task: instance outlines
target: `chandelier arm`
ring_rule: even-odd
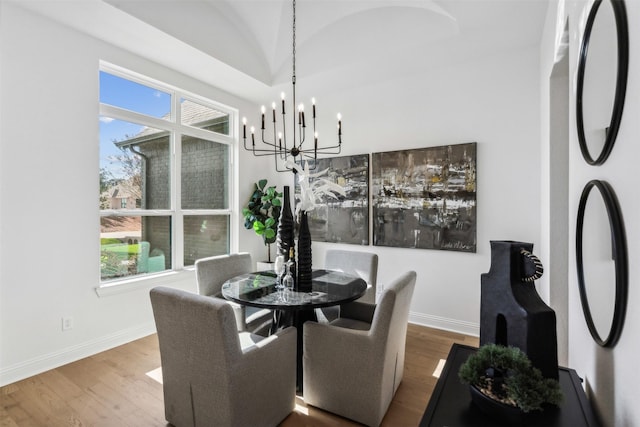
[[[336,146],[328,147],[323,147],[315,149],[311,149],[311,148],[305,150],[301,150],[300,152],[306,155],[308,155],[308,153],[321,154],[339,154],[341,151],[341,146],[339,145],[334,145]],[[331,150],[335,150],[336,151],[331,151]]]
[[[270,147],[273,147],[274,152],[278,147],[274,140],[274,142],[273,143],[266,140],[265,137],[265,132],[263,129],[261,135],[262,143]],[[257,149],[260,151],[273,151],[270,149]]]
[[[258,157],[265,156],[275,156],[273,155],[280,154],[276,151],[278,150],[266,149],[257,149],[254,147],[250,148],[246,146],[245,142],[244,146],[247,151],[251,151],[254,155]]]
[[[286,159],[286,154],[289,150],[287,145],[286,130],[287,126],[286,125],[286,116],[285,109],[284,100],[283,98],[282,105],[282,140],[284,147],[285,157]],[[282,150],[282,145],[281,148]]]
[[[307,164],[312,164],[312,166],[307,166],[307,170],[311,171],[315,171],[316,170],[318,165],[317,158],[315,157],[307,156],[303,156],[310,160],[302,160],[301,158],[301,164],[303,161]]]
[[[274,161],[275,167],[277,172],[283,172],[283,170],[280,170],[278,166],[278,158],[275,154],[274,156]]]
[[[262,157],[269,156],[274,157],[274,155],[273,151],[267,150],[262,150],[262,152],[254,151],[253,152],[254,156],[257,157]]]
[[[298,145],[298,148],[301,149],[303,142],[304,144],[305,138],[305,128],[300,125],[299,124],[299,129],[300,141]]]
[[[264,140],[262,142],[269,147],[273,147],[271,148],[269,148],[257,149],[258,152],[269,151],[267,152],[272,152],[276,150],[277,150],[277,145]]]
[[[277,150],[271,149],[258,149],[252,148],[254,149],[248,149],[248,151],[251,151],[256,157],[269,156],[274,156],[278,154],[279,154]]]
[[[246,138],[243,138],[243,141],[244,149],[253,153],[257,156],[273,155],[273,150],[269,149],[257,149],[255,148],[255,144],[252,144],[252,147],[248,147],[247,144]],[[269,153],[267,154],[258,154],[260,153]],[[271,145],[273,144],[268,144]]]
[[[279,172],[293,172],[294,174],[298,172],[297,171],[295,168],[290,168],[286,166],[283,168],[278,167],[277,158],[275,158],[276,160],[276,171]],[[294,162],[294,164],[298,164],[296,163]]]
[[[263,130],[262,137],[263,143],[273,147],[273,151],[274,155],[279,152],[282,152],[282,138],[278,135],[275,108],[273,111],[273,143],[269,143],[265,138],[265,134]]]

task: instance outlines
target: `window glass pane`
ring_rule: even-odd
[[[193,265],[197,259],[217,255],[225,254],[229,252],[229,216],[220,216],[204,215],[202,216],[184,216],[184,265],[187,266]]]
[[[229,205],[228,200],[229,150],[227,145],[192,137],[184,135],[182,139],[182,159],[181,167],[182,209],[227,209]]]
[[[100,71],[100,140],[101,280],[113,281],[175,268],[177,263],[192,266],[198,258],[228,253],[230,249],[230,215],[229,188],[231,180],[229,140],[220,135],[230,136],[230,124],[236,121],[235,113],[215,103],[178,90],[154,88],[165,86],[139,77],[119,77],[108,72]],[[103,116],[114,109],[107,106],[116,107],[118,119]],[[180,190],[181,197],[177,199],[171,191],[175,184]],[[183,230],[170,230],[175,221],[184,225]],[[204,215],[203,210],[224,210],[214,215]],[[180,152],[175,151],[176,138],[180,138]],[[140,121],[153,124],[157,129],[141,125]],[[140,114],[162,120],[142,119]],[[176,112],[174,103],[177,99],[181,103]],[[228,143],[211,142],[211,138]],[[166,214],[157,210],[168,210]]]
[[[102,71],[100,73],[100,102],[132,111],[159,118],[170,120],[171,104],[171,95],[160,90],[131,81]]]
[[[171,246],[170,242],[171,228],[170,217],[128,216],[107,216],[101,218],[101,245],[100,258],[101,280],[119,279],[127,277],[164,271],[171,268]]]
[[[168,132],[132,123],[100,116],[100,209],[170,209],[170,163],[169,136]]]
[[[187,125],[208,130],[225,135],[229,135],[229,114],[187,99],[183,98],[181,100],[181,123]]]

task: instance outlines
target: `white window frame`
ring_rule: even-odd
[[[170,209],[110,209],[100,210],[100,217],[113,216],[169,216],[171,220],[172,269],[157,273],[134,275],[122,278],[102,281],[98,270],[99,284],[97,291],[99,295],[106,294],[103,290],[129,284],[134,289],[150,279],[157,281],[159,276],[173,275],[177,272],[185,270],[194,270],[193,266],[184,267],[184,216],[197,215],[207,215],[228,216],[228,226],[229,252],[238,252],[238,234],[235,230],[238,226],[236,180],[239,172],[235,170],[237,162],[239,110],[145,76],[116,65],[101,61],[99,70],[161,91],[171,95],[171,119],[167,120],[128,110],[99,102],[99,115],[119,120],[135,123],[170,132]],[[182,138],[183,134],[228,146],[228,174],[227,179],[228,209],[182,209],[180,205],[182,199],[180,181],[181,174]],[[180,100],[184,98],[228,114],[229,120],[229,135],[224,135],[181,123]]]

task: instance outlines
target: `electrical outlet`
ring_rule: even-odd
[[[72,317],[63,317],[62,320],[62,330],[65,331],[73,329],[74,322]]]

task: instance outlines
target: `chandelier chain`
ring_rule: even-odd
[[[292,44],[292,53],[293,73],[292,75],[293,83],[295,83],[296,77],[296,2],[297,1],[293,0],[293,23],[292,27],[293,31]]]

